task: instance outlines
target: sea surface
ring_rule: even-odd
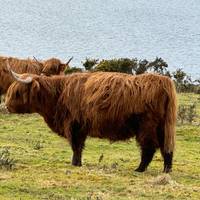
[[[25,58],[34,56],[40,59],[45,59],[51,57],[56,57],[60,58],[64,61],[73,56],[72,66],[81,66],[86,57],[91,58],[107,59],[124,57],[153,60],[157,57],[162,57],[169,65],[169,69],[173,71],[178,68],[182,68],[193,77],[200,78],[200,0],[168,0],[164,1],[156,0],[0,0],[0,55],[7,55]]]

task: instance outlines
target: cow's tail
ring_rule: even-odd
[[[168,100],[167,102],[165,116],[164,135],[164,152],[166,153],[170,153],[174,151],[175,146],[176,128],[177,107],[177,102],[175,85],[174,85],[173,81],[168,78],[167,78],[165,83],[164,86],[168,96]]]

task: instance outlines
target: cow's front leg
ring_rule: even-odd
[[[80,126],[77,123],[73,125],[71,135],[71,145],[73,152],[72,161],[72,165],[77,166],[81,166],[82,164],[81,159],[82,161],[82,150],[83,152],[86,136],[86,134],[82,131]]]
[[[82,161],[82,150],[80,151],[72,147],[73,151],[72,161],[72,165],[77,166],[81,166],[82,164],[81,159]]]

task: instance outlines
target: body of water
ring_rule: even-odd
[[[87,57],[92,58],[117,58],[124,57],[153,60],[156,56],[161,57],[169,64],[171,72],[177,68],[182,68],[188,73],[196,78],[200,77],[200,0],[170,0],[166,1],[152,0],[51,0],[0,0],[0,55],[6,55],[20,57],[30,57],[35,56],[40,59],[45,59],[51,57],[57,57],[67,61],[71,56],[75,56],[72,65],[81,66],[81,62]]]

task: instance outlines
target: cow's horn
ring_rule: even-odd
[[[33,56],[34,60],[39,64],[41,64],[35,56]]]
[[[7,62],[7,67],[9,71],[10,71],[12,75],[16,80],[20,82],[25,83],[27,84],[32,82],[32,77],[28,76],[27,78],[22,78],[22,75],[17,73],[12,70],[8,60],[8,58],[6,62]]]
[[[67,66],[73,58],[74,57],[71,57],[66,64]]]
[[[33,59],[37,62],[32,64],[34,65],[33,66],[37,67],[37,68],[41,66],[41,64],[39,60],[34,56],[33,55]]]

